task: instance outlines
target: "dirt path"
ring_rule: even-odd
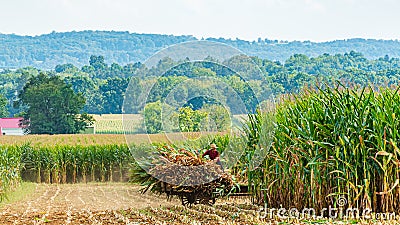
[[[129,184],[115,183],[100,184],[96,183],[88,184],[76,184],[58,185],[38,184],[34,193],[21,201],[6,205],[0,209],[0,224],[97,224],[107,224],[101,216],[112,217],[114,221],[123,220],[121,216],[116,214],[114,210],[133,209],[140,209],[150,207],[170,206],[180,203],[175,200],[167,201],[165,197],[152,194],[146,194],[144,195],[139,192],[140,186]],[[73,221],[77,218],[83,221]]]

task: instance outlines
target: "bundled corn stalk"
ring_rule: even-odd
[[[159,157],[152,162],[153,166],[148,169],[148,173],[145,174],[143,167],[138,165],[133,169],[132,181],[140,183],[147,186],[143,191],[144,193],[150,190],[154,192],[167,194],[167,197],[177,196],[181,198],[183,205],[189,204],[204,203],[209,204],[214,202],[216,197],[227,195],[233,190],[234,184],[231,175],[223,172],[221,167],[212,161],[207,161],[203,159],[198,155],[190,151],[183,149],[176,149],[165,146],[158,149]]]

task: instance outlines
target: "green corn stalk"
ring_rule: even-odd
[[[0,146],[0,202],[6,197],[7,193],[17,188],[20,183],[21,179],[20,174],[20,169],[22,166],[21,162],[22,148],[15,146]]]
[[[247,172],[249,184],[261,184],[268,198],[263,198],[270,207],[302,208],[309,207],[320,209],[336,203],[336,199],[340,196],[344,196],[348,199],[349,207],[367,208],[371,207],[375,212],[391,211],[400,211],[399,172],[399,151],[397,147],[400,140],[398,136],[400,105],[399,91],[386,89],[376,90],[370,87],[358,89],[347,88],[339,83],[334,87],[325,87],[317,90],[288,97],[278,105],[274,114],[276,121],[276,126],[273,144],[269,151],[260,171]],[[250,161],[254,150],[259,149],[268,149],[265,144],[259,144],[253,147],[258,137],[264,133],[260,131],[261,121],[257,120],[257,115],[250,115],[244,130],[248,139],[247,158],[242,159]],[[240,164],[241,168],[245,171],[250,165]]]

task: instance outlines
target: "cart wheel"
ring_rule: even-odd
[[[200,202],[198,198],[197,199],[197,194],[188,194],[186,195],[181,195],[181,199],[182,205],[186,207],[187,206],[192,206],[194,204],[199,204]]]

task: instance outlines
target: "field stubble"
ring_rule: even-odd
[[[0,224],[107,224],[150,224],[187,224],[198,221],[204,224],[212,224],[223,221],[223,215],[216,214],[216,208],[208,206],[196,206],[190,209],[179,206],[180,202],[176,199],[167,201],[165,197],[150,193],[146,194],[140,194],[141,186],[123,183],[89,183],[87,184],[65,184],[61,185],[39,184],[34,184],[35,191],[23,199],[2,206],[0,214]],[[212,211],[215,214],[209,216]]]
[[[86,184],[64,184],[60,185],[34,184],[35,191],[23,199],[3,205],[0,209],[0,224],[124,224],[210,224],[290,224],[349,224],[345,222],[324,220],[314,221],[287,221],[267,219],[261,219],[258,215],[259,207],[249,204],[249,199],[220,199],[214,206],[200,205],[195,205],[191,207],[183,207],[178,200],[174,199],[167,201],[165,197],[153,194],[144,194],[140,193],[141,186],[123,183],[90,183]],[[379,224],[375,221],[365,221],[358,224]],[[397,224],[393,221],[387,221],[380,224]]]
[[[125,144],[127,143],[126,139],[128,139],[129,143],[140,144],[145,144],[150,142],[157,143],[171,143],[177,141],[182,141],[188,139],[195,139],[203,135],[207,135],[212,133],[203,134],[196,132],[190,132],[188,133],[181,133],[159,134],[131,134],[127,135],[119,134],[71,134],[49,135],[36,135],[14,136],[0,136],[0,145],[19,145],[29,143],[34,146],[44,146],[65,145],[74,146],[78,145],[85,146],[97,145],[120,144]]]

